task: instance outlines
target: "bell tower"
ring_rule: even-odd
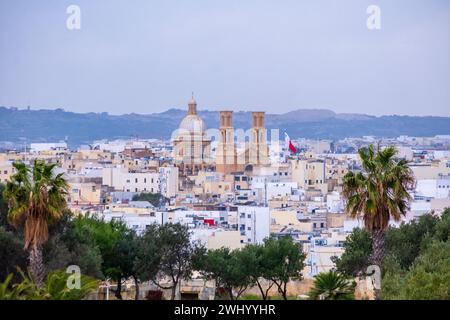
[[[251,134],[248,151],[248,163],[256,165],[265,165],[269,164],[269,159],[268,148],[266,139],[265,116],[265,112],[252,112],[252,125]]]
[[[236,148],[234,134],[234,128],[232,123],[233,111],[221,111],[220,114],[220,128],[219,126],[220,136],[216,156],[216,171],[227,174],[228,173],[235,172],[237,169],[236,163],[237,161]]]

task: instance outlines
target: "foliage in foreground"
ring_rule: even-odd
[[[18,283],[12,284],[11,279],[12,281],[13,274],[8,275],[4,282],[0,284],[0,300],[81,300],[86,298],[88,294],[96,290],[98,286],[97,280],[81,275],[80,282],[80,288],[69,289],[68,283],[73,282],[68,278],[72,275],[62,271],[55,271],[48,274],[42,286],[37,285],[32,279],[32,277],[21,272],[23,280]]]
[[[450,299],[450,262],[449,258],[450,250],[450,209],[446,209],[440,217],[433,214],[427,214],[422,216],[417,220],[402,224],[399,228],[389,228],[386,233],[386,255],[382,267],[382,286],[381,295],[383,299]],[[371,252],[370,241],[370,235],[364,230],[356,229],[347,239],[344,245],[345,251],[341,257],[334,259],[338,271],[348,276],[354,276],[364,272],[370,263],[368,258]]]
[[[324,272],[317,275],[314,281],[314,286],[309,295],[311,300],[354,300],[354,292],[356,284],[354,281],[350,280],[345,276],[333,270],[328,272]]]

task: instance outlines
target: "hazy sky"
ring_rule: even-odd
[[[338,112],[450,116],[450,1],[446,0],[238,0],[18,0],[0,0],[0,105],[24,108],[29,105],[33,108],[61,108],[76,112],[145,113],[160,112],[172,107],[185,107],[194,90],[200,109],[262,110],[279,113],[301,108],[326,108]],[[66,27],[66,9],[71,3],[81,7],[81,30],[70,31]],[[366,9],[371,3],[381,7],[381,31],[368,30]]]

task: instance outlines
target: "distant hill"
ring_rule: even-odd
[[[75,146],[88,143],[98,139],[105,139],[128,138],[137,136],[141,138],[169,138],[173,130],[177,128],[179,123],[186,113],[184,109],[170,109],[164,112],[144,115],[134,113],[117,116],[104,113],[79,113],[67,112],[61,109],[51,110],[19,110],[15,108],[0,107],[0,142],[22,143],[26,139],[27,143],[65,140],[66,136],[70,145]],[[396,137],[400,135],[423,136],[433,136],[439,134],[450,134],[450,117],[436,117],[384,116],[378,117],[361,114],[337,114],[330,110],[322,109],[301,109],[282,114],[266,114],[266,125],[267,129],[278,128],[282,133],[285,129],[292,138],[337,139],[348,137],[357,137],[368,135],[383,137]],[[234,113],[234,127],[246,129],[251,128],[251,113],[240,111]],[[215,111],[199,111],[209,128],[218,127],[219,113]]]

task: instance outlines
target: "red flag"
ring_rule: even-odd
[[[295,154],[297,153],[297,149],[296,149],[287,133],[285,131],[285,140],[287,148],[289,148],[290,151]]]

